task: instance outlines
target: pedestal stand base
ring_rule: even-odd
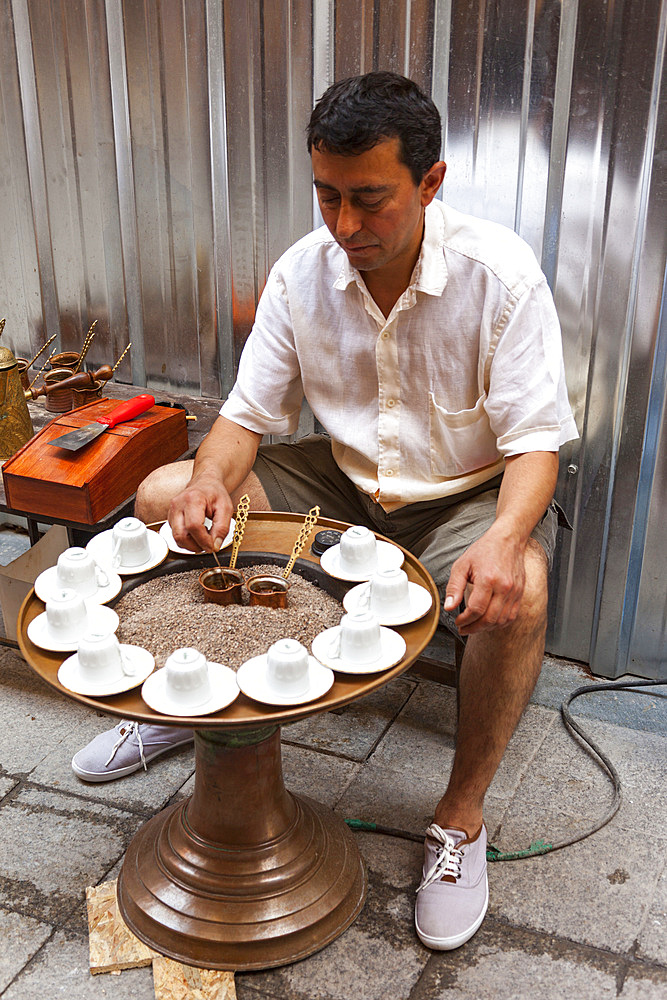
[[[321,804],[286,792],[282,778],[279,729],[264,729],[234,737],[220,730],[195,732],[196,761],[195,790],[192,798],[167,809],[145,824],[130,844],[118,882],[118,901],[123,918],[135,935],[157,951],[187,964],[210,969],[252,970],[288,964],[312,954],[339,936],[361,911],[366,893],[365,871],[354,838],[342,820]]]

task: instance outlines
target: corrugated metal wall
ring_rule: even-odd
[[[534,248],[553,287],[563,327],[570,392],[582,437],[564,456],[559,493],[576,527],[563,541],[554,572],[550,650],[590,662],[596,672],[611,676],[628,670],[652,677],[666,674],[667,593],[664,568],[667,473],[664,409],[667,355],[665,304],[665,104],[660,102],[664,73],[667,4],[653,0],[172,0],[0,0],[0,294],[0,315],[7,315],[5,343],[27,358],[54,332],[62,348],[76,348],[94,318],[99,330],[89,360],[101,363],[118,358],[130,339],[133,346],[117,375],[127,382],[224,396],[269,268],[282,250],[312,226],[313,206],[303,130],[312,102],[333,79],[379,67],[405,72],[431,91],[443,115],[448,170],[443,197],[458,208],[514,227]]]

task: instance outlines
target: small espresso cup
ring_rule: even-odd
[[[284,638],[274,643],[269,649],[267,655],[267,682],[276,693],[286,697],[295,697],[305,694],[308,689],[308,674],[309,658],[307,649],[297,640],[289,638]]]
[[[341,537],[339,550],[340,556],[340,568],[345,572],[353,573],[372,572],[377,564],[377,542],[374,534],[365,526],[359,525],[348,528]]]
[[[391,616],[404,614],[409,607],[410,601],[407,573],[400,568],[391,568],[376,572],[365,586],[359,597],[359,610],[367,610],[378,616]]]
[[[380,625],[375,615],[368,611],[360,611],[343,615],[338,632],[334,638],[331,646],[330,655],[335,658],[339,658],[353,664],[361,665],[371,663],[379,658],[382,651]]]
[[[177,650],[168,657],[165,664],[166,676],[165,692],[172,701],[178,702],[179,706],[186,710],[197,708],[206,702],[212,695],[207,661],[205,655],[193,648],[186,647]]]
[[[114,684],[120,680],[134,675],[134,668],[129,659],[125,654],[115,633],[111,632],[88,632],[79,640],[77,648],[78,665],[82,679],[99,686]]]
[[[94,595],[100,587],[108,586],[109,579],[86,549],[79,547],[70,547],[60,554],[57,561],[56,578],[59,588],[71,588],[85,598]]]
[[[148,534],[148,530],[143,522],[134,517],[126,517],[117,522],[112,531],[112,564],[115,569],[120,567],[129,569],[144,564],[150,560],[151,552]]]
[[[87,621],[87,612],[84,598],[73,589],[65,588],[54,591],[46,603],[46,618],[48,629],[54,638],[60,641],[72,641],[80,637],[85,628]]]

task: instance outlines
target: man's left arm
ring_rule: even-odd
[[[515,621],[519,611],[525,583],[524,555],[530,534],[543,515],[553,496],[558,472],[558,452],[537,451],[508,457],[498,499],[496,517],[493,524],[454,564],[446,589],[445,610],[454,611],[466,596],[466,609],[456,618],[456,624],[462,636],[504,627]]]

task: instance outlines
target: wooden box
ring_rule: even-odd
[[[35,515],[43,514],[65,522],[96,523],[133,495],[143,478],[157,467],[177,459],[188,450],[188,441],[185,411],[155,405],[145,412],[104,432],[95,440],[76,451],[70,452],[48,443],[63,434],[92,422],[116,407],[121,400],[105,398],[58,416],[4,463],[2,470],[7,504],[13,509]]]

